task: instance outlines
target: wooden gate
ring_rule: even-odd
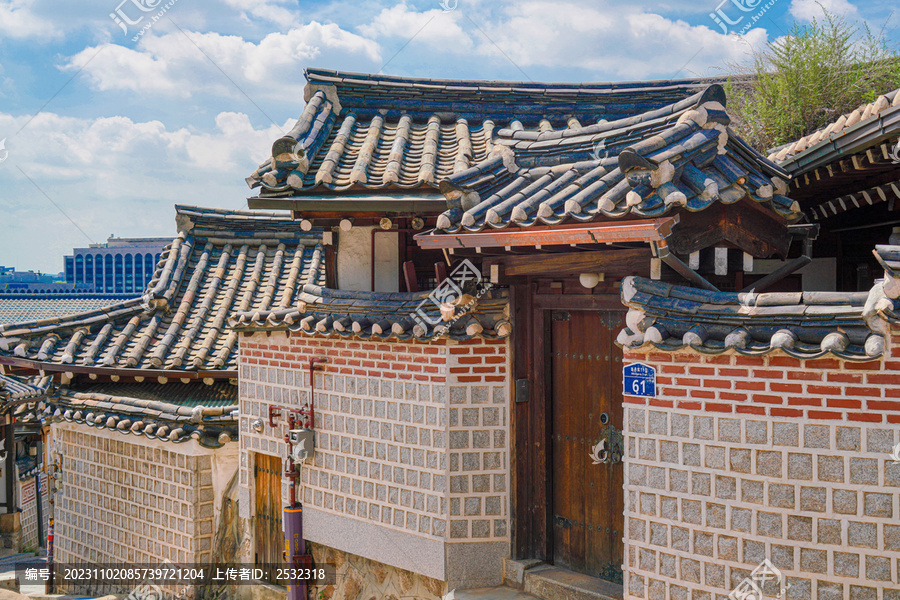
[[[552,510],[550,522],[553,562],[561,566],[618,583],[622,581],[621,565],[623,561],[623,467],[620,456],[612,456],[612,462],[598,462],[592,457],[602,437],[607,437],[605,449],[613,455],[621,448],[622,410],[622,353],[614,343],[616,333],[622,326],[624,314],[620,311],[552,311],[549,319],[550,339],[548,358],[551,424]]]
[[[282,463],[281,458],[257,453],[255,461],[256,509],[256,553],[255,560],[256,564],[277,565],[283,564],[283,552],[285,548],[285,541],[282,522],[283,514],[281,491],[282,477]],[[270,579],[269,582],[283,584],[283,582]]]

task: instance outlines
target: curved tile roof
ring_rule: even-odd
[[[433,189],[438,181],[487,158],[496,128],[538,127],[564,130],[577,125],[631,116],[656,109],[685,98],[708,84],[708,80],[685,80],[650,82],[555,84],[549,83],[424,79],[347,73],[307,68],[306,105],[293,129],[273,144],[272,154],[246,181],[251,188],[261,187],[261,196],[296,196],[340,191]]]
[[[554,225],[567,221],[587,221],[628,216],[657,217],[676,210],[700,211],[716,202],[730,204],[748,197],[792,221],[800,217],[798,204],[786,197],[788,174],[747,145],[729,127],[724,90],[717,84],[682,101],[621,120],[558,131],[548,129],[533,131],[506,129],[498,131],[491,156],[480,164],[441,180],[440,187],[451,208],[439,217],[437,225],[442,232],[476,231],[512,226]]]
[[[85,312],[102,308],[121,300],[132,298],[134,294],[65,294],[44,293],[40,294],[0,294],[0,324],[39,320]]]
[[[30,381],[16,377],[4,375],[0,374],[0,400],[5,401],[9,401],[26,400],[32,398],[36,399],[42,397],[46,392],[49,382],[49,377],[38,378]]]
[[[769,155],[770,160],[780,163],[789,163],[795,156],[808,151],[812,152],[819,147],[824,146],[836,138],[846,134],[850,130],[858,126],[863,127],[867,124],[875,121],[880,114],[890,109],[900,107],[900,88],[880,96],[873,102],[862,105],[850,113],[842,115],[830,124],[809,135],[802,137],[795,141],[772,150]]]
[[[164,251],[157,270],[142,297],[75,315],[0,326],[0,354],[61,367],[69,365],[104,371],[133,370],[172,372],[173,376],[194,370],[214,376],[227,376],[237,370],[237,334],[228,329],[225,321],[232,311],[265,310],[290,306],[303,285],[324,283],[325,277],[321,231],[302,231],[300,223],[278,214],[234,211],[178,206],[176,220],[180,233]]]
[[[732,350],[741,354],[762,355],[777,349],[797,358],[816,358],[830,353],[847,360],[869,360],[883,354],[887,323],[900,324],[894,300],[885,298],[881,283],[871,291],[855,293],[821,292],[744,294],[716,292],[668,284],[637,277],[628,277],[622,283],[622,300],[629,308],[626,318],[626,327],[619,335],[617,342],[625,347],[634,348],[650,345],[663,350],[671,351],[689,347],[704,353],[719,353]],[[876,299],[884,300],[876,307]]]
[[[237,403],[215,407],[201,406],[185,406],[179,403],[141,399],[130,396],[119,396],[99,393],[68,390],[63,389],[60,395],[38,405],[38,415],[45,420],[74,422],[92,427],[105,428],[116,431],[124,435],[133,435],[173,442],[184,442],[194,439],[204,446],[214,449],[238,438],[237,419],[233,413],[239,409]]]
[[[219,380],[207,385],[198,385],[194,381],[187,383],[171,381],[161,385],[154,380],[146,380],[142,382],[105,382],[95,381],[79,383],[77,391],[83,393],[127,397],[140,400],[159,401],[190,408],[201,406],[208,408],[216,408],[238,404],[238,388],[235,380]]]
[[[478,297],[470,295],[459,296],[455,304],[444,304],[431,300],[429,292],[387,294],[336,290],[315,286],[306,286],[298,297],[297,306],[274,311],[248,311],[236,313],[229,322],[234,330],[288,329],[312,336],[327,336],[334,335],[367,339],[429,340],[441,337],[457,340],[481,337],[494,339],[508,337],[512,327],[509,320],[508,296],[505,290],[493,289]]]

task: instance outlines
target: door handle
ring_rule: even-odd
[[[599,441],[593,446],[590,455],[593,464],[612,464],[621,463],[623,458],[623,432],[611,424],[607,424],[605,427],[601,428]]]
[[[565,529],[570,529],[572,526],[572,522],[566,518],[560,515],[555,515],[554,520],[556,526]]]

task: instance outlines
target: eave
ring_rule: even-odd
[[[673,226],[679,222],[679,215],[656,219],[605,222],[586,225],[581,224],[507,229],[495,231],[485,231],[474,233],[457,233],[436,235],[432,232],[416,235],[415,239],[423,249],[445,249],[516,247],[535,247],[559,245],[649,242],[660,242],[671,234]]]
[[[312,213],[339,213],[349,215],[369,214],[379,216],[390,214],[438,214],[447,209],[447,200],[439,194],[416,195],[368,194],[364,196],[321,195],[304,197],[254,197],[246,199],[250,209],[266,209],[287,210],[308,215]]]
[[[14,367],[46,372],[56,372],[93,374],[106,377],[115,376],[130,378],[139,377],[155,378],[162,377],[170,379],[188,379],[193,380],[238,378],[238,371],[200,371],[152,369],[142,369],[95,367],[37,361],[17,357],[1,356],[0,364]]]
[[[876,119],[861,122],[835,135],[828,142],[821,142],[783,162],[779,166],[791,173],[794,178],[798,176],[830,163],[848,154],[873,145],[879,141],[896,134],[900,126],[900,106],[884,110]]]

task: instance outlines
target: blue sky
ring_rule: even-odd
[[[103,242],[108,237],[173,236],[175,203],[242,209],[251,192],[243,180],[269,153],[272,141],[290,128],[302,109],[303,68],[309,66],[410,76],[547,81],[616,81],[716,75],[747,59],[750,50],[784,34],[795,21],[806,22],[826,8],[885,30],[894,44],[900,20],[887,0],[724,0],[670,0],[666,2],[618,2],[609,0],[431,1],[310,2],[291,0],[0,0],[0,140],[6,139],[0,157],[0,265],[51,272],[62,270],[62,256],[90,242]],[[727,34],[710,15],[719,9],[719,22],[738,21]]]

